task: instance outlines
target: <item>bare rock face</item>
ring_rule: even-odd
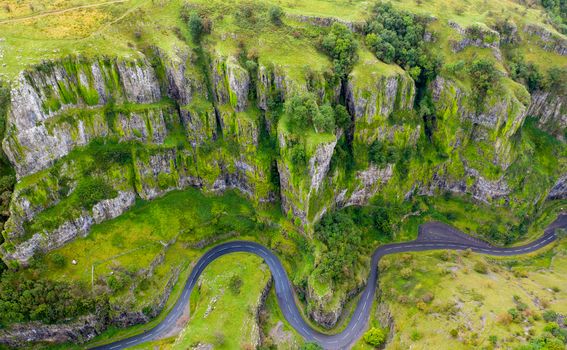
[[[527,115],[527,106],[529,102],[529,96],[517,96],[511,93],[506,96],[499,96],[487,101],[483,112],[476,112],[468,103],[468,94],[453,82],[440,76],[431,83],[430,87],[437,112],[450,118],[457,118],[461,121],[460,125],[464,125],[468,122],[481,126],[477,131],[481,138],[491,140],[495,146],[491,161],[500,166],[503,170],[507,169],[512,160],[510,139],[522,125]],[[526,102],[523,97],[528,98]]]
[[[56,344],[64,343],[68,342],[77,344],[86,342],[92,339],[101,332],[102,326],[95,316],[91,315],[79,319],[69,324],[57,324],[49,325],[38,323],[22,324],[16,325],[8,329],[0,330],[0,344],[15,348],[19,348],[24,344],[31,344],[41,342]]]
[[[247,70],[241,67],[237,62],[235,58],[230,58],[226,64],[226,72],[228,79],[230,102],[237,113],[245,110],[248,104],[248,95],[250,83],[250,78]]]
[[[327,143],[322,144],[318,146],[316,150],[314,155],[310,158],[309,163],[309,175],[311,179],[311,183],[310,192],[317,192],[322,184],[329,170],[331,159],[337,142],[336,139],[334,141]]]
[[[101,108],[112,95],[118,99],[134,103],[154,103],[161,99],[159,84],[152,67],[145,61],[125,62],[94,61],[89,65],[81,65],[82,69],[77,72],[68,72],[62,64],[54,64],[43,69],[25,72],[20,75],[17,85],[11,92],[11,110],[7,123],[7,134],[3,144],[4,151],[16,169],[18,178],[49,167],[54,161],[66,155],[77,146],[84,145],[94,138],[111,134],[110,128]],[[140,115],[122,115],[121,120],[127,138],[132,136],[135,128],[148,138],[152,138],[145,126]],[[91,112],[78,115],[75,108],[91,109]],[[119,80],[112,82],[121,86],[108,86],[109,76]],[[164,125],[155,129],[163,132],[157,137],[158,141],[163,139]],[[117,91],[109,91],[113,87]]]
[[[564,137],[563,132],[567,127],[567,96],[555,95],[551,93],[542,91],[535,91],[532,95],[531,103],[528,109],[527,114],[531,116],[535,116],[539,118],[538,124],[542,129],[547,131],[561,139]]]
[[[308,170],[307,176],[305,180],[299,179],[299,175],[292,173],[290,161],[278,161],[278,169],[280,178],[280,182],[282,206],[283,211],[287,213],[291,212],[294,216],[299,218],[303,224],[308,224],[309,208],[309,203],[317,194],[325,180],[329,170],[331,160],[337,141],[336,137],[327,142],[322,142],[318,144],[307,162]],[[287,146],[285,137],[279,134],[280,146],[283,151]],[[312,213],[316,218],[319,213]]]
[[[335,23],[339,23],[343,24],[350,30],[357,33],[363,33],[365,24],[364,22],[357,22],[347,21],[342,19],[330,17],[322,17],[302,15],[287,14],[286,16],[298,21],[307,23],[318,26],[325,27],[330,27]]]
[[[118,196],[115,198],[103,200],[95,205],[92,209],[94,222],[98,224],[106,220],[114,219],[120,215],[134,204],[136,198],[134,193],[130,192],[119,192]]]
[[[159,101],[161,98],[159,83],[152,67],[146,62],[129,62],[121,61],[117,63],[118,71],[123,85],[125,94],[128,101],[138,103],[151,103]]]
[[[250,77],[247,70],[240,66],[235,57],[230,57],[226,58],[219,55],[213,59],[212,66],[212,82],[216,100],[219,105],[229,104],[238,112],[245,110],[248,104],[248,94],[250,86]]]
[[[465,167],[464,171],[464,175],[454,179],[446,174],[446,169],[442,168],[435,172],[431,180],[426,184],[420,188],[420,193],[426,195],[435,195],[441,192],[447,191],[460,194],[470,194],[477,200],[482,202],[489,203],[494,200],[502,199],[506,202],[508,202],[511,191],[503,176],[497,180],[489,180],[483,177],[476,169]]]
[[[527,24],[523,29],[526,34],[533,36],[537,38],[536,43],[545,50],[553,52],[563,56],[567,56],[567,40],[555,34],[540,26],[533,24]]]
[[[482,48],[488,48],[492,49],[496,58],[501,59],[500,46],[500,35],[497,31],[477,25],[472,26],[464,29],[459,26],[456,22],[449,21],[449,25],[463,36],[462,40],[452,43],[452,52],[459,52],[470,46]]]
[[[44,230],[44,232],[36,233],[29,239],[20,244],[16,245],[13,250],[9,251],[4,250],[3,254],[5,259],[10,260],[16,260],[22,263],[26,263],[36,252],[47,252],[58,248],[80,236],[86,236],[93,224],[117,217],[131,207],[135,201],[135,194],[132,192],[125,192],[121,191],[116,198],[104,200],[98,203],[93,207],[92,212],[84,211],[81,216],[65,222],[57,228],[51,231]]]
[[[387,117],[396,109],[404,110],[412,108],[415,95],[415,87],[411,78],[404,73],[387,76],[376,74],[363,77],[353,74],[350,75],[347,87],[347,101],[349,109],[355,120],[362,120],[367,123],[371,123],[381,116],[382,118]]]
[[[547,199],[552,200],[558,200],[567,199],[567,174],[565,174],[559,178],[549,193]]]
[[[388,164],[385,168],[381,169],[372,165],[367,169],[358,173],[356,178],[359,180],[360,184],[353,192],[348,200],[343,205],[363,205],[367,203],[370,198],[376,194],[382,184],[387,183],[393,175],[393,164]]]

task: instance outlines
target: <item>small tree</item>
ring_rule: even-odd
[[[66,261],[64,256],[58,253],[54,253],[52,257],[52,262],[53,260],[54,265],[60,268],[64,267],[66,265]]]
[[[306,343],[301,346],[300,350],[323,350],[323,348],[319,345],[315,343],[311,342],[310,343]]]
[[[357,42],[355,41],[353,33],[342,23],[334,22],[330,32],[323,38],[322,45],[325,51],[333,58],[335,67],[335,73],[342,78],[346,76],[352,69],[357,59]]]
[[[269,10],[269,15],[271,22],[275,24],[276,25],[281,25],[282,23],[282,21],[281,20],[284,14],[282,9],[278,6],[271,6]]]
[[[243,282],[240,276],[237,275],[233,275],[230,280],[229,285],[230,288],[232,292],[236,295],[240,294],[240,292]]]
[[[351,125],[352,122],[351,117],[347,110],[345,106],[341,105],[337,105],[335,108],[335,122],[336,126],[345,130],[349,129]]]
[[[315,114],[313,118],[313,122],[315,130],[319,133],[332,132],[335,127],[335,114],[333,109],[330,104],[324,104],[320,109],[319,113]]]
[[[490,90],[494,90],[499,80],[499,73],[495,66],[493,61],[482,58],[473,61],[468,70],[472,82],[473,90],[473,99],[474,105],[478,112],[482,111],[485,100]]]
[[[557,314],[555,311],[551,310],[546,310],[543,314],[543,319],[547,322],[553,322],[557,320]]]
[[[196,12],[192,12],[189,17],[188,22],[189,29],[192,36],[193,40],[195,43],[199,43],[204,29],[203,22],[201,18]]]
[[[386,339],[386,333],[383,329],[374,327],[371,328],[371,329],[364,334],[363,338],[366,343],[372,346],[377,347],[384,343]]]
[[[319,113],[318,106],[314,96],[311,94],[299,94],[290,98],[286,103],[286,112],[291,120],[292,127],[297,128],[305,128],[311,124],[313,120],[313,116]]]

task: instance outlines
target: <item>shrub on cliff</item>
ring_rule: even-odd
[[[441,65],[441,61],[439,57],[432,55],[426,51],[423,38],[425,33],[425,20],[408,12],[396,10],[390,3],[378,3],[373,10],[373,18],[368,22],[365,30],[366,34],[366,44],[375,55],[379,59],[387,63],[396,63],[409,72],[414,79],[419,82],[424,82],[433,79],[437,73]]]
[[[92,206],[102,200],[110,198],[116,196],[116,191],[109,185],[101,179],[95,178],[86,178],[78,184],[75,193],[80,204],[83,208],[88,209],[92,208]]]
[[[291,130],[299,134],[304,132],[308,128],[313,128],[318,133],[331,133],[335,130],[337,116],[342,126],[349,125],[344,113],[350,118],[344,108],[333,108],[330,104],[326,103],[321,106],[318,105],[315,95],[311,93],[301,93],[293,96],[286,102],[285,107],[286,113],[289,117]]]
[[[474,60],[469,66],[468,71],[471,80],[472,92],[472,103],[477,112],[482,112],[486,98],[490,95],[491,91],[497,89],[499,81],[500,73],[496,68],[494,62],[491,60],[482,58]]]
[[[188,26],[193,39],[195,42],[199,42],[203,31],[203,24],[201,19],[197,13],[194,12],[190,14],[188,22]]]
[[[271,22],[275,24],[276,25],[281,25],[282,23],[281,18],[283,17],[284,13],[280,6],[271,6],[269,10],[269,15]]]
[[[358,58],[357,53],[357,43],[352,32],[342,23],[334,22],[330,31],[323,39],[322,46],[327,53],[333,60],[335,74],[340,78],[344,78],[352,69]]]
[[[374,347],[377,347],[381,345],[385,342],[386,338],[386,333],[383,329],[374,327],[371,328],[371,329],[364,334],[363,338],[366,343]]]

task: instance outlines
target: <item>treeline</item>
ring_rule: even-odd
[[[108,312],[107,301],[104,297],[94,298],[82,285],[27,277],[26,274],[10,271],[5,271],[0,278],[0,326],[5,326],[12,323],[21,322],[37,321],[45,323],[54,323],[72,319],[79,316],[95,312],[100,316]]]
[[[368,253],[367,247],[374,248],[373,242],[378,240],[387,241],[392,239],[394,216],[391,208],[385,207],[381,201],[376,201],[369,206],[361,207],[348,207],[339,211],[326,214],[315,227],[315,237],[324,244],[325,250],[320,262],[314,270],[314,274],[324,280],[331,281],[339,285],[347,282],[353,278],[357,266]]]
[[[426,50],[424,41],[425,27],[427,23],[427,18],[417,16],[405,11],[396,10],[391,3],[377,3],[373,8],[372,17],[366,26],[365,33],[366,44],[379,59],[387,63],[396,63],[407,71],[418,84],[428,82],[436,76],[443,63],[441,57]]]
[[[567,0],[541,0],[541,5],[544,7],[548,14],[552,23],[557,29],[560,32],[567,35]]]

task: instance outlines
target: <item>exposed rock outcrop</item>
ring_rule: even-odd
[[[464,29],[455,22],[449,20],[449,25],[463,36],[463,40],[452,42],[452,48],[453,52],[459,52],[470,46],[482,48],[491,48],[496,58],[501,59],[500,46],[500,34],[496,31],[480,25],[474,25]]]
[[[567,40],[560,36],[553,33],[542,27],[538,25],[532,24],[527,24],[523,29],[526,34],[533,36],[537,38],[536,43],[545,50],[557,53],[557,54],[565,56],[567,55]]]
[[[361,184],[355,189],[346,202],[344,202],[344,205],[363,205],[367,203],[369,199],[377,193],[381,185],[389,181],[393,174],[393,165],[389,163],[383,170],[372,165],[366,170],[358,172],[357,177]],[[340,196],[337,200],[338,203],[343,204],[344,199]]]
[[[116,198],[104,200],[98,203],[93,207],[92,212],[84,211],[79,217],[65,222],[57,228],[51,231],[44,230],[42,233],[36,233],[29,239],[19,244],[12,250],[8,251],[4,248],[4,259],[11,260],[17,260],[23,263],[27,262],[36,252],[47,252],[60,247],[79,236],[86,236],[93,224],[102,222],[104,220],[115,218],[131,207],[135,201],[135,194],[132,192],[119,192]]]
[[[414,83],[410,76],[401,70],[389,75],[384,75],[379,66],[374,70],[372,69],[373,65],[384,65],[371,59],[364,64],[371,68],[364,71],[360,71],[356,70],[350,74],[346,92],[347,103],[350,113],[354,117],[356,130],[355,137],[362,142],[368,144],[378,137],[379,126],[383,125],[393,112],[397,110],[408,110],[412,108],[415,96],[415,88]]]
[[[548,194],[548,199],[552,200],[559,199],[557,200],[567,199],[567,174],[565,174],[559,178]]]
[[[528,115],[537,117],[539,118],[538,125],[543,129],[549,132],[559,138],[564,138],[564,132],[567,127],[567,97],[564,96],[542,91],[536,91],[532,94],[531,103],[527,112]]]
[[[457,118],[462,122],[458,124],[465,126],[467,121],[480,126],[475,132],[482,138],[490,140],[494,147],[491,161],[500,166],[503,170],[507,169],[512,160],[510,139],[522,125],[527,114],[527,107],[529,103],[529,96],[519,95],[514,91],[504,91],[486,101],[482,111],[476,111],[474,107],[469,104],[466,90],[448,79],[438,76],[431,84],[432,97],[439,115],[446,119]],[[458,130],[452,130],[452,134],[447,134],[447,143],[454,146],[458,144],[457,136],[459,135]],[[526,93],[525,88],[521,90]]]
[[[4,329],[0,330],[0,343],[15,348],[21,348],[23,344],[44,343],[58,344],[66,342],[80,344],[90,340],[100,333],[103,327],[95,316],[91,315],[79,319],[71,323],[65,324],[56,324],[50,325],[38,323],[18,324],[8,329]]]
[[[66,155],[77,146],[84,145],[96,137],[112,134],[107,111],[100,108],[111,99],[121,102],[148,104],[158,102],[161,98],[160,87],[152,67],[145,60],[132,62],[101,60],[91,62],[69,59],[66,64],[44,64],[44,68],[24,72],[20,75],[17,85],[11,92],[11,110],[7,125],[7,134],[3,144],[3,149],[15,168],[19,178],[50,166],[54,161]],[[125,138],[154,139],[153,135],[145,128],[144,117],[138,113],[122,113],[117,124],[122,131],[121,136]],[[144,116],[151,119],[161,119],[162,125],[155,128],[157,141],[163,140],[164,133],[163,115],[159,112]],[[135,133],[142,134],[138,137],[133,137]]]
[[[453,178],[448,174],[446,169],[442,168],[435,172],[429,183],[421,186],[420,191],[421,194],[433,196],[447,191],[459,194],[470,194],[475,199],[486,203],[490,203],[494,200],[503,199],[506,203],[509,199],[509,195],[511,191],[503,177],[496,180],[489,180],[483,177],[476,169],[470,168],[465,166],[464,171],[464,176],[457,178]]]

